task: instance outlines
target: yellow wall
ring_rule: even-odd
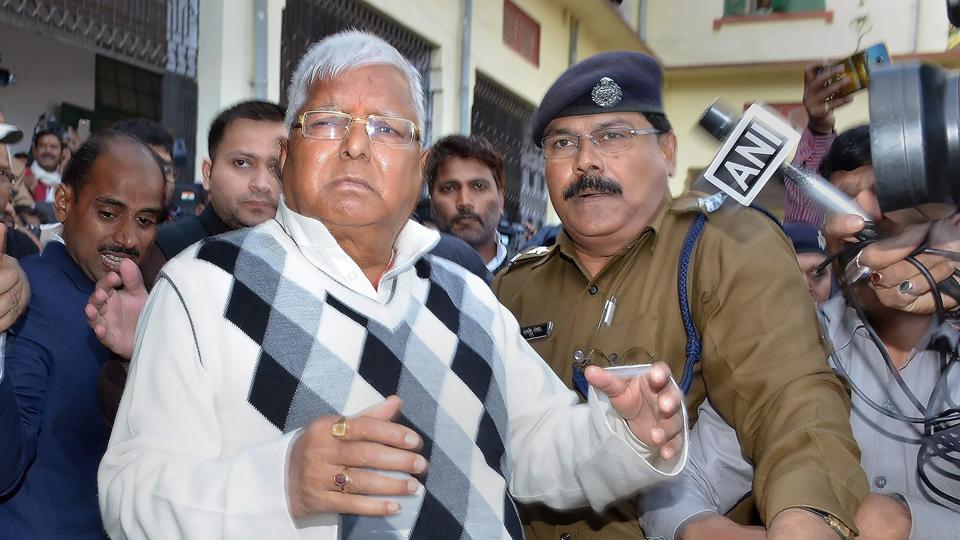
[[[648,0],[647,42],[668,67],[711,64],[752,63],[811,59],[847,56],[856,50],[857,33],[849,25],[858,12],[858,2],[854,0],[826,0],[826,8],[833,12],[833,23],[819,19],[810,19],[725,25],[715,31],[713,21],[723,15],[723,0]],[[943,0],[866,0],[865,7],[874,28],[863,39],[864,46],[884,40],[892,54],[907,54],[915,52],[939,52],[945,50],[948,26]],[[917,22],[914,6],[919,6],[919,22]],[[914,48],[915,28],[919,30]]]

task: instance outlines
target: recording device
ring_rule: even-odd
[[[91,130],[91,125],[89,119],[82,118],[78,120],[78,126],[76,131],[79,141],[85,141],[89,138]]]
[[[839,66],[843,67],[843,72],[832,76],[823,83],[826,88],[843,77],[847,77],[847,85],[831,95],[830,99],[845,97],[867,88],[870,82],[872,70],[877,66],[890,64],[890,58],[885,44],[878,43],[826,68],[820,68],[818,72],[824,69],[833,69]]]
[[[786,155],[799,139],[799,134],[781,118],[758,103],[751,106],[740,120],[725,110],[716,101],[703,112],[698,124],[712,135],[725,143],[704,174],[706,179],[739,203],[749,206],[770,177],[779,172],[784,179],[795,183],[811,197],[833,212],[847,214],[856,214],[868,222],[873,219],[850,198],[816,173],[798,168],[784,162]]]
[[[871,152],[875,175],[877,196],[881,210],[885,213],[912,208],[931,218],[949,215],[960,202],[960,79],[956,73],[931,64],[912,62],[874,69],[869,104],[870,118]]]

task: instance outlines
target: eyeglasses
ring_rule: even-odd
[[[586,135],[572,134],[555,134],[544,137],[541,141],[545,159],[562,159],[572,157],[579,151],[582,138],[588,138],[602,154],[609,154],[629,149],[633,144],[635,137],[643,135],[659,134],[663,132],[655,128],[645,128],[635,129],[624,127],[605,127],[593,131]]]
[[[390,146],[407,146],[420,139],[420,129],[413,121],[401,118],[372,115],[365,118],[352,116],[345,113],[334,111],[315,110],[302,113],[292,128],[301,128],[301,133],[304,138],[319,140],[340,140],[345,137],[354,123],[364,123],[366,128],[370,142]]]
[[[572,364],[573,370],[573,380],[575,388],[586,398],[588,394],[589,384],[585,377],[584,371],[588,365],[595,365],[602,367],[612,367],[620,365],[628,365],[646,363],[650,363],[654,357],[648,350],[642,347],[631,347],[621,354],[613,353],[608,355],[595,348],[585,352],[581,350],[574,351]]]
[[[7,179],[11,184],[15,184],[19,178],[18,176],[9,171],[0,169],[0,177]]]

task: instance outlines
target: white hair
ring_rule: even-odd
[[[290,82],[288,89],[286,115],[285,122],[288,128],[292,127],[304,107],[311,88],[318,81],[333,79],[345,71],[367,65],[380,64],[396,66],[408,80],[416,112],[415,122],[422,130],[424,119],[424,96],[420,74],[412,64],[391,45],[376,35],[356,30],[349,30],[332,35],[312,45],[300,60]]]

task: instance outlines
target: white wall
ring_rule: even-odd
[[[207,138],[209,125],[221,110],[240,101],[255,98],[255,0],[204,0],[200,2],[199,23],[199,41],[197,69],[198,99],[197,137],[196,142],[197,153],[195,177],[198,183],[202,177],[200,168],[203,158],[207,156]],[[268,97],[272,101],[279,101],[280,52],[282,9],[286,0],[269,0],[267,8],[268,25]]]
[[[6,24],[0,24],[0,53],[2,57],[2,66],[12,71],[16,77],[16,84],[6,87],[0,87],[0,107],[9,123],[16,125],[24,131],[26,139],[11,148],[14,152],[26,151],[30,145],[29,137],[40,114],[53,111],[65,102],[89,109],[94,109],[95,91],[95,54],[91,51],[72,45],[68,45],[54,38],[34,32],[22,30]]]

